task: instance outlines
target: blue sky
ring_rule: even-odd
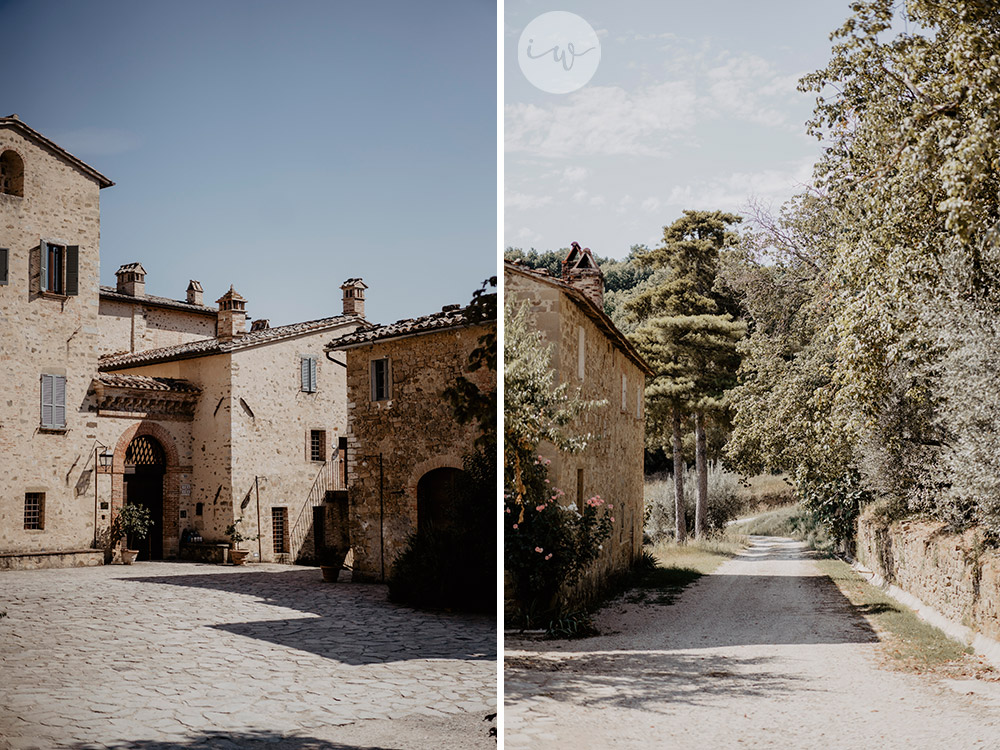
[[[368,285],[368,318],[381,323],[432,312],[446,304],[466,301],[484,278],[496,273],[496,7],[486,0],[366,2],[233,0],[150,2],[0,0],[0,28],[4,29],[5,73],[0,93],[0,115],[15,114],[117,183],[102,191],[101,282],[110,285],[120,264],[140,260],[148,271],[147,292],[182,299],[189,279],[200,279],[212,304],[232,284],[247,298],[250,317],[267,317],[275,325],[339,314],[342,280],[361,275]]]
[[[805,133],[804,123],[813,111],[814,95],[796,91],[797,78],[826,64],[832,47],[828,36],[850,15],[849,0],[758,0],[754,2],[651,0],[611,3],[594,0],[568,0],[557,8],[536,0],[508,0],[505,5],[505,208],[503,241],[506,246],[556,250],[576,241],[602,255],[622,258],[634,243],[659,244],[663,228],[687,209],[720,209],[740,212],[750,197],[775,208],[807,184],[821,145]],[[548,94],[532,86],[519,71],[516,48],[522,30],[534,17],[551,10],[567,10],[584,18],[597,32],[601,43],[599,68],[586,86],[570,94]]]

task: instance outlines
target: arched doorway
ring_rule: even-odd
[[[454,525],[457,500],[465,478],[465,471],[450,467],[443,467],[429,471],[421,477],[417,484],[417,512],[418,532],[431,528],[441,529]]]
[[[131,548],[140,550],[140,559],[154,560],[163,558],[164,488],[164,477],[166,469],[166,459],[162,445],[154,438],[148,435],[138,435],[130,442],[126,450],[124,464],[124,502],[142,505],[149,509],[153,524],[146,539],[136,543],[139,547],[133,546],[133,540],[128,540]]]

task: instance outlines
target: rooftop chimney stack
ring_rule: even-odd
[[[120,293],[138,297],[145,296],[145,280],[146,272],[141,263],[136,262],[123,265],[116,271],[117,283],[117,291]]]
[[[221,340],[226,341],[243,336],[246,332],[246,299],[237,293],[231,284],[230,290],[225,293],[217,302],[219,306],[217,316],[217,337]]]
[[[604,274],[600,269],[589,248],[581,248],[578,242],[572,242],[570,251],[562,262],[562,280],[581,291],[599,310],[603,311]]]
[[[190,280],[189,285],[187,288],[187,294],[186,299],[189,304],[199,305],[203,305],[203,288],[200,282],[196,280]]]
[[[340,288],[343,290],[343,316],[350,316],[365,317],[365,303],[364,292],[368,288],[361,278],[352,278],[345,281]]]

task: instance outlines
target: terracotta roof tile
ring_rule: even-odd
[[[328,344],[326,350],[344,349],[392,338],[481,324],[492,321],[471,318],[469,314],[470,307],[462,307],[456,304],[446,306],[439,312],[413,319],[404,319],[388,325],[378,325],[366,330],[358,330],[335,339]]]
[[[353,316],[334,316],[321,319],[254,331],[226,341],[215,338],[196,341],[170,347],[122,354],[106,355],[99,359],[99,370],[106,371],[229,352],[252,347],[258,345],[349,324],[370,325],[364,319]]]
[[[185,380],[140,375],[100,373],[97,378],[98,382],[108,387],[126,388],[144,390],[167,391],[182,393],[199,393],[202,389],[196,385]]]
[[[139,296],[121,293],[114,287],[101,285],[100,290],[100,297],[113,300],[134,303],[140,303],[176,309],[208,315],[216,316],[218,311],[215,307],[194,304],[183,301],[148,294]]]

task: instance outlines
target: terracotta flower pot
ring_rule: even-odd
[[[136,559],[139,553],[139,550],[134,550],[122,549],[121,556],[122,564],[127,565],[131,565]]]
[[[249,550],[235,549],[230,549],[228,554],[233,565],[243,565],[246,559],[249,554]]]
[[[322,565],[320,566],[324,582],[337,582],[338,580],[341,569],[341,565],[332,566]]]

